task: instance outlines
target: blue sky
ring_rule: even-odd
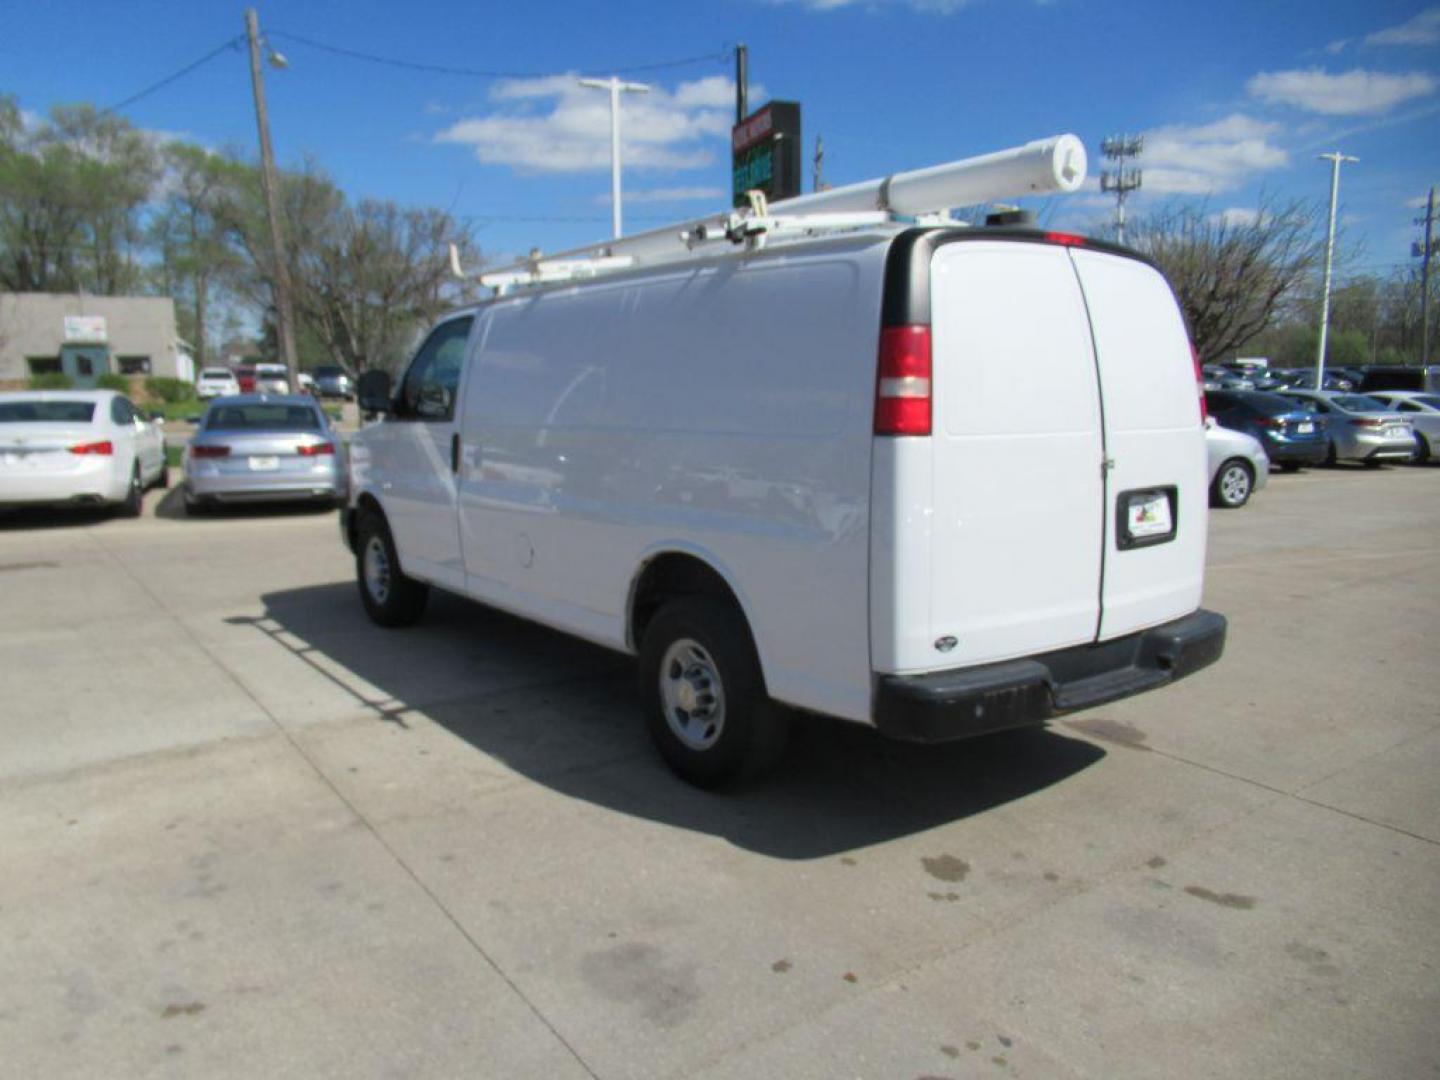
[[[1205,198],[1215,213],[1252,213],[1262,189],[1282,197],[1327,197],[1330,171],[1314,155],[1336,147],[1362,160],[1343,174],[1341,208],[1347,238],[1361,247],[1353,268],[1383,272],[1409,262],[1419,201],[1440,171],[1440,7],[1414,3],[1221,0],[1200,4],[1003,0],[737,0],[649,2],[413,3],[323,2],[261,4],[260,20],[291,67],[267,73],[273,135],[282,163],[313,157],[350,194],[441,206],[476,222],[482,248],[496,257],[537,247],[552,251],[603,239],[609,232],[608,102],[604,94],[575,87],[574,78],[685,58],[706,57],[681,66],[625,73],[654,90],[626,100],[626,226],[631,232],[717,209],[728,202],[728,132],[734,110],[730,45],[749,45],[753,107],[770,97],[801,101],[807,158],[817,134],[825,140],[827,180],[839,185],[1073,131],[1085,141],[1098,177],[1100,138],[1117,132],[1146,133],[1145,184],[1131,212],[1168,197]],[[242,5],[55,0],[35,5],[11,0],[0,45],[0,87],[33,113],[70,100],[115,104],[243,31]],[[227,50],[199,69],[122,111],[139,127],[182,135],[213,147],[255,147],[245,53]],[[461,77],[378,65],[324,51],[299,39],[403,60],[508,73],[512,78]],[[1081,226],[1108,213],[1099,191],[1085,191],[1049,208],[1055,223]]]

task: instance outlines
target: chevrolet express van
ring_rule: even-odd
[[[505,294],[445,318],[428,334],[395,387],[378,371],[362,379],[361,408],[385,414],[352,443],[352,502],[343,520],[365,609],[383,627],[413,624],[436,586],[636,656],[648,725],[665,760],[689,782],[714,787],[774,764],[783,744],[788,706],[867,725],[898,739],[937,743],[1023,725],[1165,685],[1219,658],[1226,621],[1200,608],[1206,541],[1208,477],[1198,373],[1180,311],[1164,276],[1136,253],[1079,237],[1030,229],[886,226],[692,258]]]

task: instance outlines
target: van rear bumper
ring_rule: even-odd
[[[1057,715],[1111,701],[1171,683],[1215,662],[1223,652],[1227,623],[1223,616],[1201,609],[1186,617],[1105,643],[1078,646],[1028,658],[912,676],[882,675],[877,678],[872,708],[873,723],[884,735],[906,741],[926,743],[944,742],[1026,725],[1040,724]]]

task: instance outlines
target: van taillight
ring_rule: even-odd
[[[1203,426],[1208,419],[1208,407],[1205,395],[1203,369],[1196,349],[1192,342],[1191,346],[1192,358],[1199,402],[1200,418]]]
[[[929,326],[914,325],[882,328],[880,339],[874,425],[876,435],[929,435],[931,430],[932,396],[932,363],[931,332]]]
[[[108,440],[79,444],[69,447],[69,453],[77,455],[96,455],[109,456],[113,454],[113,443]]]

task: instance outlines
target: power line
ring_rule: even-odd
[[[100,115],[112,114],[131,105],[181,78],[205,64],[228,49],[238,49],[245,35],[236,35],[194,61],[166,77],[123,100],[100,111]]]
[[[524,72],[455,67],[401,59],[333,45],[304,36],[280,30],[270,30],[268,35],[291,41],[339,56],[406,70],[483,79],[534,79],[552,77],[556,72]],[[619,74],[652,71],[706,63],[722,62],[729,57],[729,49],[706,54],[638,65],[613,67],[604,65],[590,66]]]

